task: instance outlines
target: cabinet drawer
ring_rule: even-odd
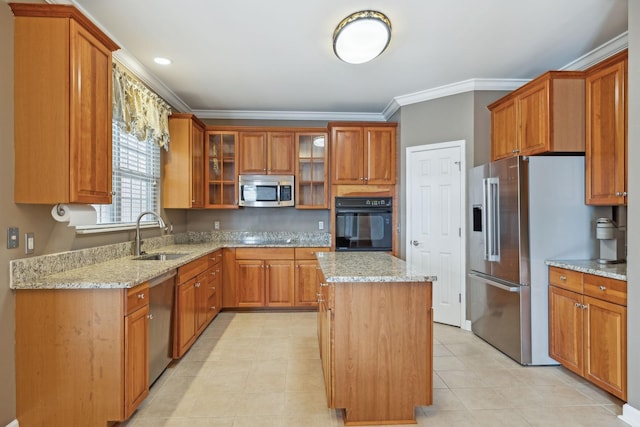
[[[148,282],[139,285],[132,288],[126,290],[125,301],[125,315],[129,315],[141,307],[149,304],[149,289]]]
[[[236,259],[258,260],[287,259],[294,260],[294,248],[236,248]]]
[[[590,274],[584,274],[584,294],[590,296],[616,304],[627,306],[627,282],[623,281]]]
[[[295,248],[295,259],[305,259],[316,260],[316,252],[328,252],[330,248],[326,247],[303,247],[301,248]]]
[[[208,260],[208,267],[211,267],[222,262],[222,250],[218,250],[212,253],[211,253],[206,256]]]
[[[189,263],[178,268],[177,283],[180,284],[207,270],[208,266],[208,258],[209,257],[205,256]]]
[[[575,271],[554,267],[549,267],[549,284],[575,292],[582,293],[583,291],[583,273]]]

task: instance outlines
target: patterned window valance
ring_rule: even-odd
[[[166,102],[129,73],[121,66],[113,61],[113,120],[123,123],[125,131],[134,135],[140,141],[152,140],[161,147],[168,151],[169,136],[168,117],[171,113],[171,108]]]

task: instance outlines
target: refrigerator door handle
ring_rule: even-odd
[[[483,195],[486,215],[485,216],[484,239],[485,243],[484,247],[485,255],[485,260],[490,261],[500,261],[499,246],[499,203],[498,199],[499,191],[499,179],[495,177],[483,179]]]
[[[520,286],[509,286],[505,284],[489,279],[484,276],[478,275],[473,273],[469,273],[469,277],[475,279],[479,280],[490,285],[508,292],[516,293],[520,293]]]

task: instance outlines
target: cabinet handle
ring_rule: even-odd
[[[362,177],[359,178],[361,179],[359,180],[364,181],[364,178]]]
[[[152,320],[153,318],[153,314],[149,313],[147,316],[148,321],[149,320]]]
[[[324,283],[320,282],[320,286],[323,287],[327,287],[328,285],[328,283]]]
[[[581,304],[576,302],[575,305],[577,308],[581,308]]]
[[[318,301],[320,303],[326,301],[322,298],[318,298],[317,302]]]
[[[514,149],[513,148],[512,153],[516,154],[514,153],[519,153],[520,150],[518,149]]]
[[[211,306],[210,308],[211,310],[215,310],[216,308],[216,306]]]
[[[567,278],[565,277],[567,276],[561,275],[559,277],[560,280],[565,281],[566,281]]]
[[[589,307],[586,305],[582,304],[581,307],[582,309],[586,309]]]
[[[369,178],[367,176],[366,178],[365,176],[364,181],[367,182]]]
[[[607,287],[606,289],[606,286],[600,285],[599,288],[601,291],[606,291]]]
[[[215,276],[217,272],[215,271],[214,271],[210,273],[212,276]]]
[[[622,191],[622,195],[625,197],[627,197],[627,193],[628,194],[625,190],[623,193]]]
[[[215,286],[212,286],[211,289],[214,290],[216,289]]]
[[[195,285],[196,288],[199,288],[201,284],[200,282],[196,282]]]
[[[115,196],[116,194],[115,190],[114,192],[113,190],[111,193],[112,196]]]
[[[145,294],[143,293],[141,293],[137,295],[138,299],[143,299],[145,298]]]

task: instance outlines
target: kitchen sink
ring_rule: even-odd
[[[133,260],[141,260],[145,261],[150,260],[164,261],[178,259],[182,257],[187,255],[187,253],[155,253],[151,254],[146,254],[133,258]]]
[[[249,237],[248,237],[244,238],[240,241],[244,244],[272,245],[277,245],[290,244],[294,242],[294,240],[290,238],[284,238],[280,239],[276,238]]]

